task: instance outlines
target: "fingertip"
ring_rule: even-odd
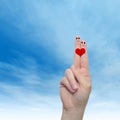
[[[73,64],[70,68],[74,75],[73,69],[74,65]]]
[[[81,38],[80,37],[80,36],[76,36],[76,40]]]
[[[75,65],[71,65],[70,69],[72,70],[74,66]]]
[[[86,41],[85,40],[81,40],[81,47],[85,47],[86,45]]]
[[[75,69],[75,66],[73,64],[71,67],[72,72],[74,73]],[[77,68],[76,67],[76,69],[77,69]]]
[[[70,69],[66,69],[65,74],[66,77],[68,73],[69,74]]]
[[[76,84],[75,83],[72,87],[72,89],[76,91],[78,88]]]
[[[80,37],[81,36],[76,36],[75,42],[75,46],[76,45],[80,45],[80,40],[81,42]],[[77,47],[78,47],[79,46],[77,46]]]

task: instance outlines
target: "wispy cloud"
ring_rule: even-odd
[[[60,93],[59,92],[59,81],[61,76],[52,73],[49,75],[46,73],[37,68],[37,64],[34,60],[29,58],[29,62],[28,60],[23,60],[24,62],[24,64],[23,66],[19,66],[14,64],[11,64],[0,62],[0,74],[1,72],[0,79],[1,79],[0,86],[0,91],[3,91],[1,92],[6,93],[6,99],[8,95],[12,102],[13,97],[14,98],[13,102],[14,101],[21,103],[31,104],[39,106],[40,105],[42,105],[42,103],[46,104],[53,101],[55,102],[52,97],[56,97],[59,100],[56,94]],[[4,101],[3,99],[2,103]],[[55,90],[56,88],[56,92]],[[1,97],[3,97],[2,95]],[[25,62],[26,61],[26,64]],[[51,99],[53,100],[50,100]]]
[[[12,3],[8,0],[0,0],[0,20],[1,24],[0,33],[2,34],[4,33],[8,40],[2,38],[1,43],[2,46],[2,41],[9,41],[9,44],[18,43],[17,46],[17,51],[15,48],[16,44],[11,47],[13,47],[12,52],[18,52],[23,55],[21,57],[11,56],[9,62],[5,59],[1,59],[0,64],[0,91],[2,91],[0,96],[3,100],[7,97],[8,100],[11,96],[19,101],[19,103],[35,103],[35,105],[40,105],[52,104],[52,101],[55,99],[54,103],[59,104],[58,100],[59,90],[59,81],[62,76],[65,69],[70,66],[73,62],[74,41],[74,37],[78,34],[80,34],[82,39],[84,39],[87,41],[91,74],[92,78],[93,85],[93,89],[92,94],[90,100],[90,106],[88,106],[88,110],[89,109],[94,106],[94,112],[96,108],[102,111],[102,107],[107,109],[113,106],[118,106],[112,109],[118,109],[120,97],[118,96],[120,87],[119,83],[120,63],[120,57],[119,53],[120,49],[119,34],[120,28],[119,23],[120,19],[119,12],[119,6],[120,2],[117,0],[108,1],[110,0],[103,1],[87,0],[81,1],[77,0],[71,1],[67,0],[57,1],[40,1],[36,0],[32,1],[28,0],[15,1]],[[91,119],[100,119],[109,118],[108,114],[111,111],[107,111],[105,116],[104,112],[101,118],[98,118],[99,114],[96,115],[96,117],[90,116]],[[0,53],[5,56],[9,55],[9,48],[6,44],[8,51],[4,54],[5,51],[1,48],[3,52]],[[115,114],[119,119],[119,117],[117,110],[110,118],[115,118]]]

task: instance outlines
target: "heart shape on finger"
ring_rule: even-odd
[[[84,48],[79,49],[81,48],[77,48],[75,51],[75,53],[81,57],[84,53],[85,55],[85,51],[86,52]]]

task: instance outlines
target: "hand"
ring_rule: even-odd
[[[61,81],[60,84],[60,94],[63,105],[63,109],[62,120],[82,120],[82,119],[87,102],[91,91],[91,82],[89,69],[88,62],[88,57],[86,43],[83,41],[78,37],[76,37],[75,44],[75,49],[77,48],[82,49],[80,48],[84,48],[86,52],[85,53],[85,54],[81,56],[81,57],[74,52],[74,63],[70,68],[66,70],[65,75]]]

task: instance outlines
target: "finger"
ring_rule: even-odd
[[[66,77],[65,77],[61,80],[60,85],[65,87],[65,89],[66,87],[69,92],[74,93],[76,91],[73,89],[72,88]]]
[[[80,68],[80,57],[74,52],[74,64],[76,68]],[[78,48],[80,49],[80,42],[81,44],[80,38],[81,37],[77,36],[75,42],[75,50],[74,51]]]
[[[69,82],[73,90],[77,90],[78,86],[77,85],[77,81],[76,81],[72,72],[71,69],[67,69],[65,73],[65,75]]]
[[[74,79],[75,77],[77,81],[80,85],[81,84],[81,80],[80,77],[78,78],[79,75],[80,76],[79,72],[76,72],[80,69],[76,69],[74,65],[72,65],[71,68],[71,70],[74,76]]]
[[[70,67],[72,68],[71,69],[75,77],[80,85],[82,85],[87,88],[91,88],[91,80],[89,78],[88,80],[86,76],[86,80],[85,78],[81,73],[80,75],[80,70],[75,69],[74,65]]]
[[[81,56],[81,59],[80,64],[81,68],[86,68],[88,70],[89,69],[88,58],[87,46],[85,41],[81,41],[81,49],[84,48],[85,49],[85,53]]]

